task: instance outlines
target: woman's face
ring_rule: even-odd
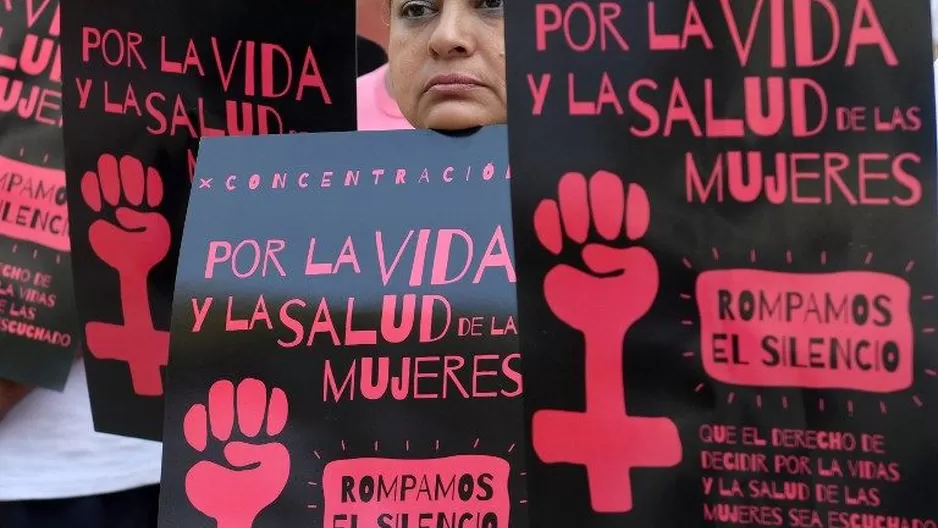
[[[391,89],[403,114],[415,128],[431,128],[445,130],[457,130],[506,122],[506,96],[503,0],[391,0],[390,38],[388,51]]]

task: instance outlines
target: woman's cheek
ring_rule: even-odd
[[[397,68],[392,68],[391,75],[391,91],[393,96],[398,100],[399,104],[403,103],[402,99],[406,99],[409,94],[409,90],[408,81],[409,73],[404,64],[398,64]]]

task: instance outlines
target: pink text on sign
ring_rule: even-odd
[[[484,455],[458,455],[450,457],[430,459],[357,458],[332,461],[324,468],[322,485],[324,500],[323,528],[411,528],[445,526],[460,528],[508,528],[510,501],[508,486],[511,465],[503,459]]]
[[[64,171],[36,166],[0,156],[0,235],[14,239],[28,241],[48,247],[55,250],[66,252],[70,250]]]
[[[805,274],[746,269],[709,270],[700,274],[696,286],[696,296],[700,318],[701,354],[705,370],[712,378],[725,383],[748,386],[847,389],[879,393],[897,392],[909,388],[913,380],[913,327],[910,315],[910,286],[905,280],[885,273],[857,271],[822,274]]]

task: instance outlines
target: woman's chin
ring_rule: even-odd
[[[445,131],[462,130],[505,122],[505,118],[493,115],[490,111],[487,111],[486,106],[474,101],[444,101],[436,104],[427,114],[422,125],[426,128]]]

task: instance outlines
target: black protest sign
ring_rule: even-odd
[[[774,526],[936,526],[936,426],[927,413],[936,400],[935,138],[927,1],[846,0],[684,1],[517,3],[508,5],[510,150],[527,423],[532,444],[528,478],[532,523],[540,528],[747,525]]]
[[[8,0],[0,3],[0,378],[55,389],[62,388],[75,357],[79,339],[70,262],[69,228],[62,149],[60,19],[58,2],[51,0]]]
[[[222,526],[420,527],[424,526],[526,527],[520,360],[517,337],[506,134],[503,126],[456,138],[427,131],[325,134],[207,140],[202,145],[183,243],[175,299],[167,398],[160,526],[194,526],[213,518]]]
[[[96,430],[157,440],[161,437],[164,368],[168,357],[171,302],[184,217],[200,137],[317,131],[352,130],[355,126],[355,4],[275,2],[234,4],[220,1],[147,1],[118,4],[99,0],[64,6],[63,25],[67,163],[77,295],[85,339],[88,378]]]

